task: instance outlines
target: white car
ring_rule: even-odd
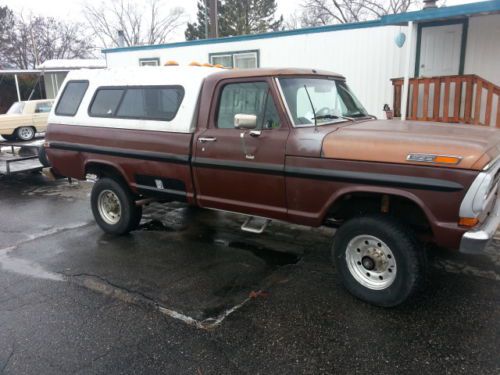
[[[0,115],[0,135],[7,140],[18,140],[27,141],[33,139],[37,132],[46,132],[48,116],[52,107],[53,100],[33,100],[31,101],[21,101],[13,103],[6,114]]]

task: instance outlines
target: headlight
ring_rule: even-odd
[[[459,223],[468,222],[473,223],[478,221],[473,219],[477,219],[480,214],[485,211],[492,199],[496,198],[495,191],[498,187],[500,164],[496,163],[496,165],[489,169],[481,172],[472,183],[463,200],[460,207],[459,218]]]
[[[492,185],[493,181],[493,176],[490,174],[486,174],[475,195],[472,204],[472,210],[476,216],[478,215],[486,209],[488,202],[488,197],[493,187]]]

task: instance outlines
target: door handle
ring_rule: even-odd
[[[253,130],[249,132],[249,135],[253,137],[258,137],[260,136],[262,132],[259,130]]]
[[[216,141],[216,137],[199,137],[198,140],[201,143],[211,142],[215,142]]]

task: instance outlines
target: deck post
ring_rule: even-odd
[[[414,43],[415,35],[415,27],[413,21],[408,21],[408,42],[406,52],[404,68],[404,75],[402,91],[401,108],[401,120],[406,120],[407,116],[408,103],[409,91],[409,80],[411,72],[414,71],[414,52],[413,54],[416,44]]]
[[[21,97],[20,92],[18,79],[17,74],[14,74],[15,84],[17,93],[18,101],[21,101]]]

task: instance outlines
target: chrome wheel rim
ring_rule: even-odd
[[[21,128],[20,128],[18,133],[20,138],[23,140],[30,140],[34,135],[34,130],[30,127],[23,127]]]
[[[348,244],[346,250],[346,260],[348,268],[351,274],[357,282],[366,287],[373,290],[382,290],[387,288],[394,282],[397,272],[396,260],[389,246],[375,236],[367,235],[360,235],[353,238]]]
[[[120,221],[122,209],[120,201],[117,195],[113,191],[109,190],[103,190],[99,195],[97,201],[98,210],[101,217],[107,224],[114,225]]]

